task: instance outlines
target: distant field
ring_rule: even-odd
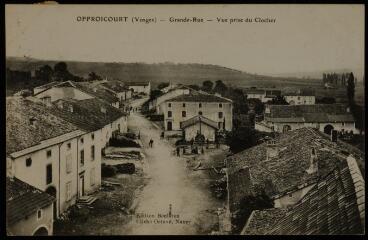
[[[163,63],[154,64],[138,63],[112,63],[88,62],[66,61],[69,71],[76,75],[86,77],[89,73],[93,71],[102,76],[111,79],[118,79],[124,82],[133,81],[150,81],[153,88],[162,82],[166,82],[201,85],[203,81],[210,80],[214,82],[221,79],[227,85],[241,88],[254,87],[262,87],[282,89],[282,90],[304,88],[312,88],[316,90],[317,97],[328,96],[332,96],[336,97],[338,102],[346,102],[346,90],[324,90],[321,79],[291,78],[263,76],[215,65],[197,64],[185,64]],[[6,67],[12,70],[29,71],[33,71],[46,64],[52,67],[59,61],[49,61],[43,60],[8,57],[6,60]],[[360,82],[356,89],[356,101],[361,104],[364,102],[364,88]],[[7,94],[13,93],[15,89],[7,89]]]
[[[131,81],[150,81],[154,86],[161,82],[168,82],[188,84],[194,84],[201,85],[203,81],[209,80],[214,81],[221,80],[226,84],[235,86],[261,84],[266,86],[272,84],[279,85],[287,84],[291,82],[299,82],[303,85],[314,80],[307,80],[295,78],[282,78],[258,75],[245,72],[216,65],[196,64],[185,64],[163,63],[154,64],[138,63],[112,63],[90,62],[86,62],[66,61],[69,71],[76,75],[86,77],[90,71],[94,71],[99,75],[113,79],[118,79],[124,82]],[[9,57],[6,60],[6,67],[12,70],[28,71],[32,71],[46,64],[53,67],[57,61],[49,61],[33,59],[28,59]]]
[[[325,89],[322,83],[322,80],[306,80],[300,79],[296,81],[294,80],[282,80],[250,81],[241,85],[241,87],[246,88],[251,87],[266,88],[270,88],[274,87],[281,90],[295,90],[299,88],[311,88],[315,90],[316,96],[317,98],[328,97],[334,97],[338,103],[347,103],[347,94],[345,88],[333,89]],[[358,82],[358,83],[355,89],[355,100],[357,104],[363,106],[365,102],[364,93],[364,86],[362,82]]]

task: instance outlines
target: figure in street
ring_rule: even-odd
[[[152,149],[153,146],[153,142],[155,142],[151,139],[150,138],[149,145]]]
[[[180,156],[180,148],[178,146],[176,149],[177,156]]]

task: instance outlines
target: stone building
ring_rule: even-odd
[[[53,205],[55,198],[45,192],[38,189],[14,177],[8,176],[6,179],[6,221],[7,235],[14,236],[53,235]]]
[[[365,234],[365,181],[354,157],[349,156],[343,158],[330,173],[323,178],[318,180],[314,186],[294,205],[289,208],[275,208],[253,211],[246,224],[241,234],[246,235],[327,235]]]
[[[71,205],[75,203],[78,189],[77,182],[78,170],[78,154],[79,140],[85,133],[76,126],[61,118],[54,115],[49,112],[46,106],[41,103],[21,98],[6,98],[6,143],[7,165],[7,174],[15,177],[22,181],[55,197],[56,201],[53,208],[53,216],[56,218]]]
[[[182,85],[179,86],[177,86],[170,89],[162,95],[154,99],[150,100],[149,105],[149,110],[156,110],[156,114],[163,114],[162,109],[162,104],[164,104],[164,102],[172,98],[182,95],[188,94],[194,90]]]
[[[151,86],[150,82],[127,82],[126,85],[128,88],[133,90],[133,92],[138,93],[143,93],[148,96],[150,95],[151,90]]]
[[[164,115],[164,123],[165,131],[170,132],[177,132],[182,133],[182,126],[186,126],[187,121],[190,119],[206,119],[205,122],[211,122],[211,125],[216,125],[218,130],[232,131],[232,101],[229,99],[214,95],[197,92],[193,92],[191,93],[178,96],[165,101],[162,105],[162,111]],[[205,136],[206,140],[210,136]],[[197,118],[202,117],[204,118]]]
[[[322,132],[329,134],[334,130],[344,133],[352,133],[356,134],[360,132],[355,126],[355,121],[353,115],[352,115],[348,106],[343,104],[316,104],[314,105],[266,105],[264,115],[264,120],[255,123],[255,129],[260,131],[271,132],[273,131],[278,132],[284,132],[305,127],[312,127],[318,129]]]
[[[81,197],[99,189],[101,182],[101,159],[102,149],[108,145],[110,139],[115,132],[127,132],[127,118],[125,113],[95,98],[77,101],[73,99],[60,99],[48,106],[36,98],[14,98],[7,98],[7,140],[6,144],[7,150],[7,173],[29,184],[50,194],[56,198],[56,203],[54,207],[54,216],[57,217]]]
[[[47,84],[34,88],[34,96],[42,100],[46,103],[51,103],[56,101],[60,99],[67,99],[84,100],[89,99],[96,98],[107,103],[116,108],[119,108],[119,98],[113,95],[111,92],[99,85],[94,85],[88,82],[80,83],[75,82],[71,81],[67,81],[63,82],[54,82]]]
[[[285,99],[288,104],[293,105],[311,105],[315,104],[315,92],[309,89],[299,89],[298,91],[285,93],[283,95]]]
[[[267,103],[265,102],[271,101],[275,98],[282,95],[280,90],[270,89],[269,90],[263,89],[246,89],[245,92],[247,96],[248,99],[258,99],[263,103]]]
[[[246,206],[241,206],[242,201],[245,197],[250,196],[258,197],[264,194],[268,197],[275,208],[287,208],[296,204],[314,188],[319,180],[327,176],[340,162],[345,160],[350,155],[355,158],[360,169],[364,172],[364,154],[360,150],[341,141],[334,142],[329,139],[329,136],[324,134],[313,128],[301,128],[296,130],[277,135],[273,139],[226,158],[228,199],[227,199],[229,215],[232,219],[238,218],[237,214],[241,208]],[[247,219],[243,219],[245,224]]]

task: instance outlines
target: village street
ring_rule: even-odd
[[[129,117],[128,124],[130,129],[136,132],[140,132],[141,139],[146,157],[146,168],[149,181],[137,198],[138,203],[131,221],[122,227],[121,234],[208,234],[217,222],[216,208],[221,207],[221,202],[214,198],[197,173],[193,174],[193,171],[186,168],[185,158],[181,157],[177,157],[173,154],[174,148],[165,140],[160,139],[161,130],[138,113],[132,113]],[[149,142],[150,138],[154,140],[153,148],[149,148]],[[171,207],[171,217],[168,216]]]

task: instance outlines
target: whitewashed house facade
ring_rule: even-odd
[[[162,108],[162,104],[166,101],[170,99],[181,95],[190,94],[193,90],[187,87],[183,86],[178,86],[178,87],[168,90],[167,92],[160,96],[155,99],[154,99],[149,102],[149,110],[155,109],[156,110],[156,114],[161,114],[163,113]]]
[[[233,106],[231,100],[223,97],[197,92],[193,92],[191,93],[178,96],[165,101],[161,106],[162,112],[164,115],[164,125],[166,133],[172,132],[183,133],[183,127],[186,128],[194,124],[197,129],[202,120],[206,121],[205,128],[210,126],[206,139],[211,138],[212,140],[213,131],[221,130],[232,131],[232,112]],[[190,129],[187,129],[188,133],[186,134],[189,136]],[[216,130],[211,126],[216,126]]]
[[[351,133],[358,134],[359,130],[355,126],[355,121],[349,107],[343,104],[314,104],[312,105],[266,105],[264,115],[264,120],[255,123],[255,129],[261,131],[270,132],[275,131],[280,133],[305,127],[312,127],[317,129],[329,135],[333,129],[343,133]]]
[[[136,93],[144,93],[144,94],[149,96],[151,91],[151,86],[150,82],[127,82],[126,85],[129,89],[131,89]]]

